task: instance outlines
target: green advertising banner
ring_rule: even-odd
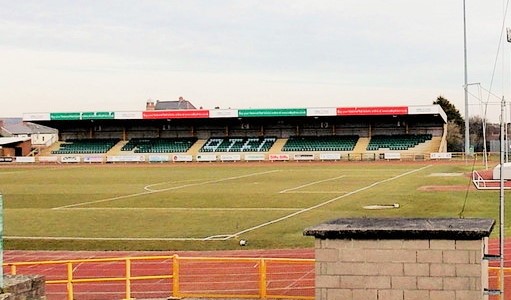
[[[82,115],[82,119],[84,120],[88,120],[107,119],[114,119],[114,112],[83,112]]]
[[[50,113],[50,120],[93,120],[114,119],[114,112],[67,112],[63,113]]]
[[[294,108],[290,109],[242,109],[238,110],[238,116],[241,117],[283,117],[302,116],[306,116],[307,112],[306,108]]]
[[[50,120],[80,120],[81,118],[81,113],[79,112],[67,112],[65,113],[50,113]]]

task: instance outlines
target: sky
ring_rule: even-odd
[[[31,112],[114,111],[142,111],[148,99],[167,101],[184,97],[197,107],[210,108],[270,108],[419,105],[430,105],[439,96],[446,98],[465,114],[464,89],[463,0],[435,0],[421,1],[399,0],[236,0],[93,1],[0,0],[0,117],[18,117]],[[467,46],[470,115],[483,115],[487,106],[489,121],[497,121],[501,96],[510,98],[510,45],[501,34],[501,29],[511,25],[504,17],[508,0],[466,0]]]

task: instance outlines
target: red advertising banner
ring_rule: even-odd
[[[209,118],[209,110],[162,110],[158,111],[143,111],[143,119],[172,119],[195,118]]]
[[[339,107],[336,111],[337,115],[345,116],[350,115],[404,115],[408,114],[408,106],[395,106],[393,107]]]

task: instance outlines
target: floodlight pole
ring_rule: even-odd
[[[2,289],[3,291],[4,286],[3,265],[3,234],[4,236],[3,229],[3,214],[4,216],[3,209],[3,198],[1,193],[0,195],[0,289]]]
[[[505,104],[504,97],[502,97],[501,107],[500,126],[500,188],[499,223],[499,239],[500,237],[499,246],[500,268],[500,276],[499,287],[501,299],[504,299],[504,288],[505,284],[504,269],[504,244],[505,228],[504,224],[505,216],[505,210],[504,187],[503,169],[504,159],[504,151],[505,147],[504,142],[504,118]]]
[[[465,111],[465,144],[464,151],[466,160],[469,153],[470,146],[469,133],[469,123],[468,100],[468,82],[467,59],[467,44],[466,21],[466,11],[465,0],[463,0],[463,17],[464,39],[464,89]]]

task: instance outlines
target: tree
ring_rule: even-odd
[[[464,143],[463,135],[461,134],[460,127],[455,123],[451,121],[450,120],[447,124],[447,134],[446,138],[447,142],[447,151],[450,152],[462,152],[464,151],[463,147]]]
[[[447,116],[447,120],[450,121],[454,122],[457,126],[459,126],[461,130],[464,130],[465,126],[464,124],[464,120],[459,111],[453,104],[442,96],[438,96],[436,100],[432,104],[437,104],[441,106]]]
[[[452,152],[460,152],[464,151],[463,147],[464,145],[464,141],[462,133],[465,127],[464,120],[459,111],[453,104],[442,96],[438,96],[436,100],[433,103],[441,106],[447,116],[447,137],[446,135],[447,143],[447,151]]]
[[[484,151],[484,142],[483,123],[487,122],[482,117],[478,116],[477,116],[472,116],[469,120],[469,128],[470,144],[474,147],[474,151],[476,152],[480,152]]]

